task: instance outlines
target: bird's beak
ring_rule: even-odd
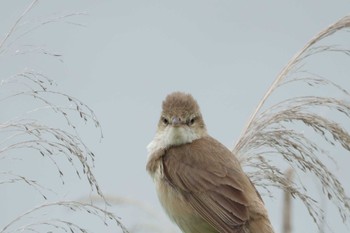
[[[178,117],[173,117],[171,122],[172,126],[177,127],[181,125],[181,119]]]

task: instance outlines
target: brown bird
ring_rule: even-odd
[[[274,233],[262,199],[252,183],[242,169],[240,163],[232,152],[219,142],[208,135],[198,104],[190,94],[176,92],[167,96],[162,105],[162,111],[155,137],[148,146],[149,155],[147,169],[154,180],[159,199],[167,214],[179,227],[185,233]]]

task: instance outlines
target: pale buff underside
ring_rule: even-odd
[[[178,193],[170,186],[166,183],[157,181],[160,177],[159,176],[159,171],[156,171],[158,175],[154,176],[158,197],[167,214],[173,222],[174,222],[181,228],[182,232],[187,233],[219,233],[198,215],[194,215],[195,211],[183,198],[179,193]]]

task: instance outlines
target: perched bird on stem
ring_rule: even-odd
[[[155,137],[148,146],[149,154],[147,169],[154,181],[160,202],[169,216],[179,227],[185,233],[274,233],[263,202],[259,194],[250,180],[242,169],[240,163],[232,152],[219,142],[208,135],[204,121],[197,103],[191,95],[179,92],[175,92],[167,96],[162,105],[162,111]]]
[[[336,148],[343,153],[350,153],[350,134],[349,130],[350,108],[350,91],[345,87],[336,83],[329,78],[319,74],[317,70],[305,68],[309,60],[316,56],[333,53],[350,56],[349,43],[342,46],[327,45],[325,39],[341,31],[348,32],[350,27],[350,18],[349,14],[327,27],[310,40],[299,52],[295,54],[278,75],[257,106],[237,140],[232,152],[208,135],[198,105],[191,95],[177,92],[169,95],[163,103],[163,108],[156,135],[148,147],[149,153],[147,168],[154,180],[160,201],[170,218],[186,233],[269,233],[273,232],[264,204],[254,186],[259,187],[262,193],[273,197],[276,189],[281,189],[303,204],[312,221],[316,224],[320,233],[328,223],[324,218],[326,211],[317,199],[320,195],[338,210],[338,215],[346,227],[350,222],[350,204],[349,197],[341,181],[332,170],[331,164],[335,161],[338,151],[332,153],[329,149]],[[280,168],[291,167],[296,177],[311,177],[321,188],[322,192],[316,195],[308,186],[307,179],[288,180]],[[287,95],[280,100],[267,101],[277,90],[284,91],[286,87],[290,88]],[[242,167],[250,169],[243,173]],[[350,67],[339,65],[342,69]],[[329,94],[331,89],[334,94]]]

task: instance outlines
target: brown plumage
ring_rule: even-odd
[[[198,104],[191,95],[177,92],[167,96],[163,104],[163,109],[155,138],[149,145],[149,160],[146,167],[154,180],[160,201],[169,216],[180,228],[185,233],[273,233],[264,204],[255,188],[243,171],[236,157],[223,145],[208,135]]]

